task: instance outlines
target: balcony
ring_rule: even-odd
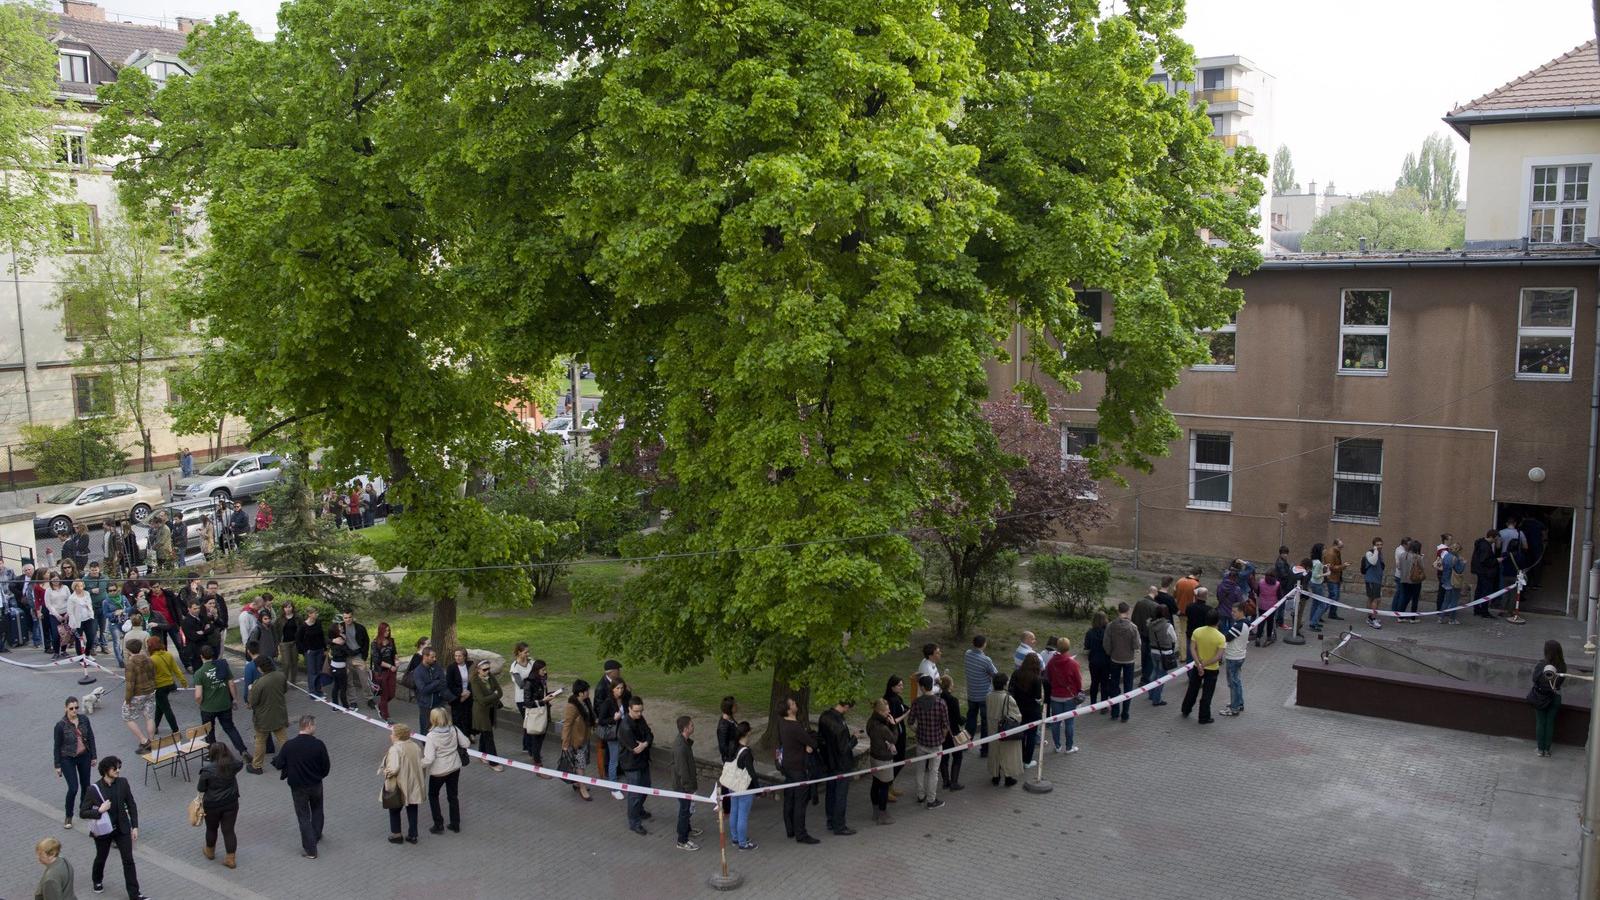
[[[1211,136],[1229,150],[1242,146],[1247,147],[1255,147],[1252,135],[1247,132],[1240,132],[1229,134],[1215,135]]]
[[[1251,115],[1254,111],[1253,96],[1249,90],[1237,87],[1229,87],[1197,91],[1194,99],[1207,103],[1209,111],[1215,113],[1237,112]]]

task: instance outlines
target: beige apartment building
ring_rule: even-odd
[[[1298,560],[1316,542],[1342,537],[1350,560],[1373,539],[1418,538],[1430,547],[1447,531],[1465,546],[1510,515],[1522,516],[1543,534],[1525,603],[1550,612],[1581,614],[1594,493],[1597,308],[1600,273],[1591,154],[1600,153],[1600,62],[1591,43],[1452,112],[1444,119],[1470,140],[1468,237],[1474,249],[1452,253],[1293,254],[1268,258],[1259,270],[1234,282],[1246,295],[1236,323],[1212,335],[1213,363],[1187,371],[1167,402],[1184,433],[1150,474],[1129,473],[1128,486],[1101,485],[1112,516],[1088,541],[1108,547],[1270,561],[1282,539]],[[1104,382],[1090,375],[1077,395],[1047,387],[1069,453],[1096,440],[1094,409]],[[989,373],[992,393],[1008,392],[1019,376],[1016,366],[995,364]],[[1104,340],[1115,337],[1115,297],[1099,301]]]

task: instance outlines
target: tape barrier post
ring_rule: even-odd
[[[744,881],[742,876],[729,870],[727,848],[727,834],[725,816],[721,799],[721,786],[719,782],[712,794],[712,802],[716,812],[719,836],[720,860],[720,871],[708,878],[708,886],[717,891],[729,891],[740,887]]]
[[[1036,794],[1044,794],[1053,791],[1053,784],[1043,778],[1044,759],[1047,754],[1045,753],[1046,729],[1045,717],[1042,717],[1039,723],[1039,733],[1036,745],[1036,753],[1035,780],[1024,780],[1022,786],[1026,792]]]
[[[1301,605],[1300,600],[1301,588],[1297,585],[1289,594],[1287,599],[1292,605],[1290,610],[1294,621],[1293,628],[1289,635],[1283,639],[1284,643],[1292,645],[1302,645],[1307,643],[1301,633],[1302,618],[1300,613]]]
[[[1503,618],[1506,623],[1519,625],[1526,624],[1526,619],[1520,615],[1520,601],[1522,590],[1526,583],[1525,574],[1519,567],[1514,585],[1512,612]]]
[[[79,655],[79,660],[82,666],[82,677],[76,682],[80,685],[87,685],[95,683],[97,680],[90,672],[88,658],[86,654]]]

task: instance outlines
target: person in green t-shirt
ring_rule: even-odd
[[[1194,665],[1189,674],[1189,683],[1181,708],[1182,717],[1187,718],[1193,710],[1198,696],[1200,708],[1199,724],[1209,724],[1214,721],[1211,712],[1211,702],[1214,694],[1227,639],[1216,626],[1221,618],[1215,609],[1207,614],[1205,624],[1195,630],[1190,641],[1190,652]]]
[[[215,648],[207,642],[200,647],[201,667],[193,674],[195,698],[200,707],[203,724],[209,725],[208,744],[216,742],[216,727],[219,722],[235,748],[242,757],[245,752],[244,743],[233,722],[232,712],[236,697],[230,671],[225,661],[217,658]]]

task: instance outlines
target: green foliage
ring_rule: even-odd
[[[161,248],[167,238],[166,223],[135,220],[114,222],[102,228],[98,252],[75,257],[65,269],[64,279],[53,307],[62,310],[67,328],[80,336],[80,360],[95,364],[97,371],[107,376],[117,408],[129,414],[139,435],[147,469],[153,450],[148,404],[154,396],[165,396],[164,375],[189,326],[172,297],[177,262],[173,254]]]
[[[112,417],[93,417],[74,421],[58,426],[40,424],[20,426],[21,455],[32,461],[37,479],[46,484],[86,480],[120,475],[126,468],[125,448],[120,441],[121,423]]]
[[[1274,154],[1272,162],[1272,194],[1277,195],[1294,193],[1297,189],[1291,151],[1285,144],[1280,144]]]
[[[396,582],[380,577],[372,588],[361,594],[359,602],[360,606],[378,613],[391,616],[406,615],[418,612],[430,606],[430,600],[402,582]]]
[[[301,460],[284,466],[284,479],[265,493],[264,500],[274,509],[274,524],[268,530],[253,533],[241,546],[241,556],[252,570],[263,574],[265,587],[275,591],[286,591],[316,598],[320,601],[342,609],[349,609],[362,594],[358,579],[365,575],[348,537],[337,530],[332,522],[315,514],[314,499],[306,480],[303,454]]]
[[[320,622],[326,627],[326,623],[333,621],[338,613],[350,607],[339,607],[320,598],[282,591],[275,591],[263,586],[249,588],[238,597],[241,603],[270,596],[275,616],[280,615],[283,602],[292,603],[298,616],[303,619],[306,613],[313,608],[318,610]]]
[[[927,599],[942,603],[945,612],[947,633],[953,638],[961,638],[981,626],[995,607],[1016,608],[1022,603],[1017,574],[1020,555],[1016,550],[1005,550],[987,557],[958,584],[953,575],[951,559],[941,547],[925,545],[921,548],[924,565],[922,576]]]
[[[1402,188],[1388,194],[1372,192],[1334,209],[1316,221],[1302,240],[1302,250],[1309,252],[1356,251],[1364,237],[1368,249],[1373,251],[1424,250],[1438,251],[1462,246],[1464,242],[1464,218],[1452,208],[1442,213],[1431,210],[1423,199],[1410,188]]]
[[[64,194],[65,182],[56,171],[55,146],[49,128],[57,118],[76,112],[76,105],[56,102],[57,53],[48,39],[50,28],[41,3],[10,0],[0,4],[0,102],[0,168],[6,175],[0,182],[0,246],[17,253],[19,268],[27,270],[38,252],[53,244],[57,235],[55,201]]]
[[[1110,577],[1110,565],[1108,561],[1065,554],[1035,556],[1030,564],[1032,579],[1036,591],[1061,615],[1071,617],[1085,617],[1101,606],[1109,589]]]
[[[1440,218],[1455,213],[1461,185],[1461,177],[1456,164],[1456,153],[1450,137],[1436,131],[1425,139],[1419,154],[1408,153],[1403,161],[1401,173],[1396,182],[1396,190],[1410,188],[1419,197],[1424,208]]]

